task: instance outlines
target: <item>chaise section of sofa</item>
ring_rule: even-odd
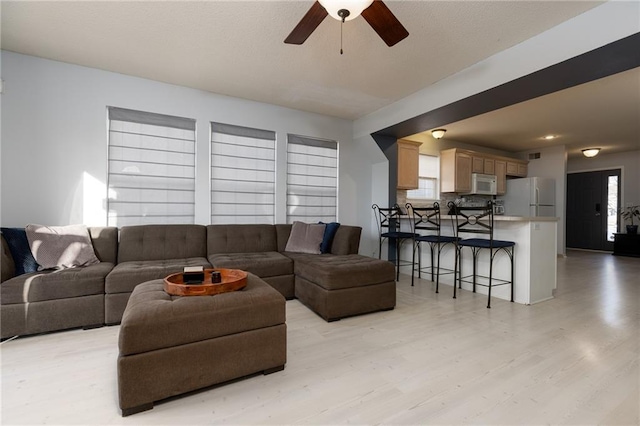
[[[275,225],[246,224],[248,225],[207,225],[207,240],[208,260],[216,268],[240,269],[253,273],[279,291],[286,298],[291,300],[294,296],[294,286],[293,261],[288,257],[278,252],[278,240]]]
[[[207,228],[202,225],[141,225],[121,227],[118,249],[118,263],[107,277],[105,284],[105,298],[104,319],[106,324],[116,324],[120,322],[131,293],[138,284],[155,279],[163,278],[170,274],[182,271],[185,266],[201,266],[205,268],[212,268],[207,259]]]
[[[0,287],[0,323],[1,339],[19,335],[26,335],[72,328],[104,325],[104,299],[105,279],[116,263],[117,245],[117,227],[92,227],[89,231],[95,253],[101,263],[90,266],[57,270],[49,270],[14,276],[15,270],[13,261],[3,236],[2,241],[2,283]]]

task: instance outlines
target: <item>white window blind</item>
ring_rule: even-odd
[[[195,120],[139,111],[109,107],[108,189],[108,226],[119,226],[158,223],[194,223],[195,183]]]
[[[294,135],[288,135],[287,164],[287,222],[301,221],[310,223],[320,221],[328,222],[337,220],[337,187],[338,165],[338,145],[337,141],[320,140]]]
[[[211,224],[275,224],[275,132],[219,123],[211,123]]]
[[[417,189],[407,191],[407,199],[422,199],[435,200],[439,198],[438,189],[439,163],[439,157],[424,154],[420,154],[419,159],[419,188]]]

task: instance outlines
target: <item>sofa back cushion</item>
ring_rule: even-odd
[[[272,225],[253,224],[239,225],[228,225],[207,225],[207,250],[209,255],[223,253],[250,253],[278,251],[276,235],[276,228]]]
[[[357,226],[340,225],[333,240],[330,253],[333,254],[343,255],[350,254],[358,254],[360,240],[362,228]],[[291,232],[292,224],[278,224],[275,225],[277,236],[277,246],[279,252],[284,252]]]
[[[90,227],[88,228],[95,254],[101,262],[105,262],[116,263],[118,247],[118,231],[117,227]]]
[[[120,239],[118,247],[118,262],[175,259],[183,259],[197,257],[206,257],[207,242],[205,226],[201,225],[178,224],[176,225],[149,225],[127,226],[122,227],[120,231]]]

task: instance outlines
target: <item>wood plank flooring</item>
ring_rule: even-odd
[[[555,299],[528,307],[495,299],[490,310],[486,309],[486,296],[463,291],[457,300],[451,298],[452,287],[444,285],[436,295],[431,281],[421,280],[412,289],[409,277],[403,275],[397,287],[397,309],[326,323],[297,301],[287,301],[288,361],[284,371],[266,376],[256,376],[157,404],[153,410],[122,419],[117,403],[116,367],[118,327],[61,332],[6,341],[1,346],[1,424],[167,424],[503,424],[640,424],[640,403],[640,259],[569,250],[568,257],[558,261],[558,286]]]

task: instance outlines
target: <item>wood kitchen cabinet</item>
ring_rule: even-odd
[[[480,173],[496,175],[497,179],[497,195],[504,195],[506,192],[506,184],[507,176],[520,177],[526,177],[528,170],[528,163],[525,161],[467,150],[455,148],[441,151],[440,158],[441,188],[441,192],[465,193],[471,191],[471,173]]]
[[[480,156],[472,156],[472,173],[495,174],[495,160],[492,158],[487,158]]]
[[[397,187],[399,189],[417,189],[419,186],[419,149],[421,142],[397,140],[398,156]]]
[[[497,195],[504,195],[506,192],[506,168],[507,162],[503,160],[495,160],[495,174],[497,178]]]
[[[460,193],[469,192],[471,189],[471,176],[473,165],[472,156],[467,152],[455,148],[441,151],[440,160],[441,184],[441,192],[445,193],[449,192]]]

